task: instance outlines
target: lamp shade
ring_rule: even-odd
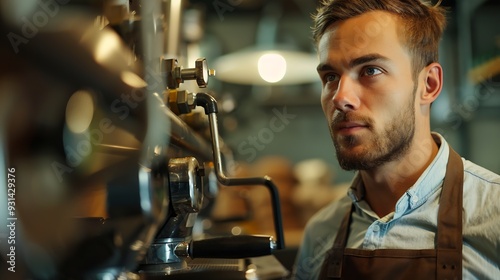
[[[304,84],[319,81],[318,75],[316,71],[317,58],[314,54],[290,50],[270,49],[255,49],[251,48],[226,55],[220,57],[214,61],[214,67],[217,72],[216,78],[222,81],[236,84],[253,85],[287,85]]]

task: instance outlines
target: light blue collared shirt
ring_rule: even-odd
[[[435,237],[439,200],[448,162],[449,146],[441,135],[433,132],[433,137],[440,146],[438,154],[413,186],[396,202],[395,211],[381,218],[377,216],[362,197],[363,190],[350,189],[348,195],[322,209],[308,222],[294,268],[294,275],[297,280],[318,278],[326,253],[332,246],[343,217],[353,201],[355,206],[352,216],[347,247],[371,250],[378,249],[435,249]],[[500,176],[462,158],[464,167],[463,212],[463,279],[500,279]],[[354,180],[359,180],[358,173]]]

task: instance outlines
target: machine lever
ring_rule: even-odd
[[[243,236],[235,236],[214,238],[203,240],[191,241],[188,249],[190,258],[246,258],[270,255],[276,247],[276,243],[271,236],[241,235]]]
[[[208,116],[214,161],[217,179],[222,185],[229,186],[256,185],[261,185],[267,188],[271,197],[274,221],[273,220],[276,233],[277,243],[277,249],[284,249],[285,247],[283,228],[281,214],[279,193],[277,188],[269,176],[259,177],[243,178],[227,177],[224,173],[222,166],[222,160],[220,152],[220,148],[217,118],[218,108],[216,99],[209,94],[204,92],[196,93],[190,93],[182,90],[182,95],[174,95],[173,101],[170,105],[174,110],[182,113],[186,113],[197,106],[203,107],[206,115]],[[181,92],[176,92],[180,94]]]

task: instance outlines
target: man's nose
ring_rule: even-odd
[[[359,88],[356,82],[351,78],[347,76],[342,76],[340,79],[337,90],[333,98],[333,101],[336,108],[338,110],[345,112],[356,110],[360,107],[360,101],[358,93],[359,93]]]

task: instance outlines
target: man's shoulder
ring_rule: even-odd
[[[467,185],[468,182],[473,182],[474,185],[492,186],[497,187],[500,192],[500,175],[493,172],[483,167],[468,160],[464,159],[463,161],[464,165],[464,180],[465,180],[464,184]]]
[[[345,213],[348,209],[352,202],[351,198],[346,195],[338,200],[332,202],[324,207],[314,214],[308,222],[306,227],[310,229],[320,227],[323,225],[328,225],[336,222],[340,222],[343,217]]]
[[[463,197],[463,202],[465,222],[469,228],[471,225],[480,226],[485,222],[488,224],[494,219],[500,222],[500,205],[498,202],[498,197],[500,197],[500,175],[467,160],[464,160],[464,174]],[[495,224],[495,233],[500,230],[499,226]]]
[[[314,270],[319,270],[322,261],[327,250],[331,248],[334,239],[340,226],[341,221],[352,201],[347,195],[340,199],[332,202],[317,212],[307,223],[299,256],[301,265],[304,265],[304,260],[307,259],[310,264],[315,268]]]

